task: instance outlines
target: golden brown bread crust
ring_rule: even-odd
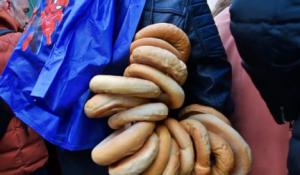
[[[85,114],[90,118],[95,118],[106,117],[114,114],[132,107],[149,102],[149,100],[144,98],[133,97],[117,95],[109,94],[96,94],[91,98],[87,101],[84,107]]]
[[[154,161],[153,162],[142,174],[145,175],[161,175],[165,169],[167,165],[171,152],[171,136],[166,126],[162,125],[158,125],[155,131],[156,131],[157,134],[159,138],[159,147],[158,154]]]
[[[139,175],[148,167],[149,167],[157,155],[158,151],[158,148],[159,140],[156,134],[154,133],[153,133],[146,142],[141,149],[136,152],[136,153],[117,162],[109,166],[109,174],[112,175]]]
[[[141,64],[148,65],[155,68],[164,73],[170,76],[177,82],[181,85],[183,85],[187,78],[188,73],[187,70],[185,63],[180,60],[172,53],[167,50],[152,46],[140,46],[135,49],[132,53],[130,57],[130,63],[136,63]]]
[[[182,56],[180,52],[170,44],[167,42],[161,39],[157,38],[153,38],[149,37],[150,38],[143,38],[136,40],[135,41],[131,43],[130,50],[130,54],[132,53],[135,48],[142,46],[153,46],[168,50],[169,51],[173,53],[178,59],[182,58]]]
[[[176,141],[180,149],[180,162],[179,175],[190,175],[194,168],[194,153],[193,144],[190,137],[183,127],[178,123],[178,121],[172,118],[168,118],[164,122],[170,132],[172,136]]]
[[[210,175],[211,170],[210,166],[211,166],[210,160],[211,150],[211,146],[210,146],[208,133],[206,129],[199,121],[191,119],[185,119],[180,122],[180,123],[189,134],[191,137],[194,144],[194,146],[196,153],[196,162],[194,168],[194,174],[198,175]]]
[[[175,140],[173,139],[171,139],[172,141],[170,153],[170,156],[167,164],[165,170],[164,170],[162,175],[177,175],[178,173],[178,172],[180,165],[180,155],[179,148]]]
[[[224,115],[218,111],[211,107],[198,104],[192,104],[188,106],[187,106],[180,111],[179,116],[181,118],[186,118],[192,115],[199,114],[210,114],[215,116],[220,119],[224,122],[230,125],[231,125],[230,121]]]
[[[212,132],[220,136],[229,143],[230,147],[231,147],[234,154],[235,165],[231,173],[231,175],[245,175],[249,173],[251,168],[251,164],[252,160],[250,147],[240,135],[237,131],[236,131],[230,126],[221,120],[216,117],[211,117],[210,115],[206,114],[199,114],[188,117],[191,119],[194,119],[199,121],[205,126],[207,130]]]
[[[159,86],[162,90],[168,94],[169,101],[168,106],[173,109],[180,108],[182,105],[184,101],[185,95],[183,90],[179,84],[171,78],[168,76],[157,70],[156,69],[149,66],[138,64],[131,64],[126,68],[124,72],[124,76],[129,77],[135,77],[144,79],[149,80],[153,82]]]
[[[231,175],[231,171],[234,166],[234,155],[232,150],[229,144],[222,138],[215,134],[211,132],[209,132],[209,136],[212,152],[212,154],[215,158],[215,163],[212,167],[212,175]]]
[[[102,93],[113,94],[131,96],[147,98],[157,98],[161,93],[160,88],[152,82],[147,80],[129,77],[118,76],[108,75],[97,75],[92,78],[90,82],[90,88],[92,92],[97,93]]]
[[[136,33],[135,38],[135,40],[139,40],[138,39],[151,37],[155,38],[159,38],[168,42],[172,45],[181,53],[183,61],[186,63],[189,57],[191,48],[189,39],[187,35],[178,27],[172,24],[166,23],[156,23],[145,27]]]
[[[149,137],[152,134],[155,127],[155,124],[151,122],[138,122],[126,129],[116,131],[109,136],[97,145],[92,151],[92,159],[96,164],[104,166],[109,165],[125,157],[126,156],[134,154],[138,150],[142,147],[144,143]]]
[[[138,106],[132,108],[118,113],[110,117],[108,121],[109,126],[113,129],[117,129],[127,124],[132,122],[143,121],[148,121],[152,122],[159,121],[165,119],[168,115],[168,108],[165,104],[161,103],[149,103]]]

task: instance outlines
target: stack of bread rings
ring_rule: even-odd
[[[187,78],[187,69],[186,65],[190,52],[190,45],[188,37],[182,30],[174,25],[165,23],[159,23],[145,27],[137,33],[130,49],[130,64],[125,70],[123,76],[103,75],[96,75],[90,82],[90,90],[96,94],[85,103],[85,113],[90,118],[97,118],[108,117],[108,125],[115,131],[96,146],[92,152],[92,158],[95,163],[104,166],[109,166],[109,175],[136,175],[140,174],[149,175],[203,175],[231,175],[245,175],[250,171],[251,157],[249,146],[243,139],[231,126],[227,118],[217,111],[209,107],[193,104],[181,110],[179,117],[183,119],[179,123],[176,119],[168,118],[168,110],[180,108],[183,104],[185,96],[182,87]]]
[[[251,155],[251,151],[248,145],[238,132],[231,127],[231,124],[227,118],[222,114],[214,109],[213,108],[197,104],[193,104],[183,108],[179,114],[179,118],[184,118],[179,122],[191,137],[192,142],[193,142],[196,154],[194,170],[194,174],[228,175],[247,175],[250,171],[252,159]]]

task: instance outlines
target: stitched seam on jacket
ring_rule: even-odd
[[[21,140],[21,136],[19,134],[21,133],[16,132],[16,136],[18,149],[15,151],[17,151],[16,160],[20,162],[21,166],[19,167],[23,170],[20,170],[24,173],[25,173],[23,167],[24,163],[21,150],[22,150],[23,146],[21,143],[22,143]]]
[[[48,159],[48,155],[47,154],[43,156],[38,158],[38,159],[28,164],[24,164],[23,167],[24,168],[25,166],[27,170],[28,168],[33,171],[34,171],[40,168],[44,165],[46,164],[44,163],[46,163]],[[41,163],[39,162],[43,162],[43,164],[39,167],[34,168],[36,169],[32,169],[31,166],[36,166],[34,165]]]
[[[154,8],[152,11],[156,13],[172,13],[177,15],[184,16],[184,13],[178,10],[170,8]],[[145,8],[145,10],[143,11],[147,12],[151,12],[151,9],[149,8]]]
[[[184,9],[184,26],[183,27],[184,31],[186,31],[188,26],[187,27],[188,22],[188,18],[189,20],[191,13],[190,15],[191,7],[191,0],[190,0],[186,2]]]

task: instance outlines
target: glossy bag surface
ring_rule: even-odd
[[[0,95],[9,105],[20,119],[35,130],[48,141],[63,148],[70,150],[79,150],[91,148],[101,141],[110,132],[105,120],[88,119],[84,114],[83,109],[84,104],[91,94],[88,87],[90,79],[97,74],[110,74],[121,75],[128,62],[129,47],[139,21],[144,6],[145,0],[95,0],[91,1],[77,0],[46,0],[39,3],[36,14],[28,28],[21,37],[0,79]]]

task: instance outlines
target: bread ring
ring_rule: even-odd
[[[158,97],[161,93],[161,91],[159,87],[152,82],[151,81],[135,78],[119,76],[107,75],[96,75],[98,76],[94,76],[90,82],[90,89],[95,93],[104,93],[122,95],[123,95],[148,98],[154,98]]]
[[[144,79],[149,80],[153,82],[159,86],[162,90],[168,94],[169,100],[168,104],[170,108],[175,109],[181,107],[184,101],[185,95],[183,90],[173,79],[159,71],[151,67],[145,65],[137,64],[131,64],[126,68],[124,72],[124,76],[129,77],[135,77]]]
[[[126,156],[131,155],[134,153],[143,146],[144,143],[149,137],[152,134],[155,127],[155,124],[151,122],[138,122],[128,128],[124,130],[120,130],[116,131],[97,145],[92,151],[91,155],[93,160],[96,164],[104,166],[109,165],[125,157]]]
[[[144,171],[147,167],[149,167],[155,158],[158,152],[158,148],[159,140],[156,134],[154,133],[153,133],[146,142],[141,149],[131,156],[123,159],[116,163],[109,166],[109,174],[112,175],[138,175]]]
[[[160,48],[165,49],[173,53],[178,59],[182,58],[182,56],[180,52],[170,44],[167,42],[161,39],[157,38],[153,38],[149,37],[150,38],[143,38],[136,40],[135,41],[131,43],[130,50],[130,55],[134,49],[140,46],[155,46]]]
[[[192,138],[196,152],[196,162],[194,168],[194,174],[199,175],[210,175],[211,170],[210,165],[210,161],[211,149],[209,141],[208,133],[206,129],[199,121],[190,119],[186,119],[180,122],[180,123],[189,134]]]
[[[189,57],[191,48],[189,39],[185,32],[175,25],[167,23],[156,23],[145,27],[136,33],[135,38],[135,40],[143,38],[153,37],[155,38],[159,38],[168,42],[172,45],[181,53],[183,61],[186,63]]]
[[[155,68],[164,73],[172,77],[177,82],[181,85],[186,81],[188,73],[187,70],[185,63],[180,60],[173,54],[167,50],[152,46],[141,46],[139,47],[135,48],[130,57],[130,63],[136,63],[141,64],[148,65]]]
[[[174,119],[173,118],[169,118],[165,120],[165,123],[171,134],[173,138],[175,138],[176,141],[180,149],[180,164],[179,175],[190,175],[194,168],[194,153],[193,144],[190,137],[183,127]]]
[[[167,164],[165,170],[164,170],[162,175],[176,175],[178,174],[178,170],[180,166],[180,162],[179,157],[180,157],[179,148],[175,140],[174,142],[174,139],[171,139],[172,141],[170,153],[170,156]]]
[[[168,115],[168,108],[165,104],[161,103],[149,103],[134,107],[116,114],[110,117],[108,121],[109,126],[113,129],[117,129],[131,122],[140,121],[159,121],[165,119]]]
[[[228,125],[232,125],[231,124],[227,117],[226,118],[223,114],[211,107],[198,104],[192,104],[188,106],[187,106],[180,111],[179,116],[181,118],[186,118],[192,115],[199,114],[210,114],[220,119],[224,122],[228,124]]]
[[[232,173],[230,173],[232,169],[234,166],[234,155],[232,150],[230,146],[224,139],[217,135],[211,132],[208,132],[212,151],[212,154],[215,158],[215,165],[212,166],[212,171],[211,175],[229,175]]]
[[[84,107],[85,114],[89,117],[92,118],[96,118],[108,116],[112,115],[116,113],[127,109],[138,105],[147,103],[150,100],[143,98],[133,97],[116,95],[108,94],[97,94],[87,101]]]
[[[248,145],[240,135],[237,131],[236,131],[230,126],[221,120],[215,117],[212,117],[206,114],[199,114],[188,117],[191,119],[194,119],[199,121],[205,126],[207,130],[212,132],[220,136],[229,143],[231,147],[234,154],[235,165],[231,173],[231,175],[244,175],[248,174],[251,168],[251,163],[252,159],[251,155],[251,151]]]
[[[171,136],[167,128],[163,125],[159,125],[156,129],[156,132],[159,138],[159,147],[158,154],[154,161],[153,162],[142,174],[145,175],[161,175],[165,169],[167,165],[170,156],[171,150]]]

